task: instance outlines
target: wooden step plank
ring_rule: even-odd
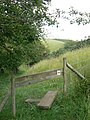
[[[42,98],[40,102],[37,106],[44,109],[48,109],[52,107],[51,106],[54,101],[58,91],[48,91],[44,97]]]

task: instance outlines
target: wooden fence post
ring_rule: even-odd
[[[12,102],[12,109],[13,115],[15,118],[16,114],[16,106],[15,93],[15,79],[13,75],[11,75],[11,90]]]
[[[67,80],[66,69],[67,69],[66,64],[67,63],[66,58],[63,58],[63,80],[64,78],[63,90],[63,91],[66,96],[67,90]]]

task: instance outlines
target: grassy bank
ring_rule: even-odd
[[[85,64],[89,64],[90,52],[90,47],[86,47],[88,48],[82,48],[82,49],[70,52],[64,54],[59,56],[60,57],[55,58],[47,59],[40,62],[36,64],[30,68],[29,66],[23,65],[20,67],[20,71],[21,75],[24,74],[31,74],[40,72],[44,71],[51,70],[59,68],[62,68],[63,66],[63,58],[66,57],[68,62],[72,64],[70,65],[74,65],[74,68],[75,66],[78,70],[80,66],[81,67]]]

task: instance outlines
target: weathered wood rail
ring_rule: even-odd
[[[48,71],[36,74],[29,75],[16,78],[15,81],[15,85],[16,87],[20,87],[34,84],[40,82],[41,82],[55,78],[56,78],[63,75],[63,69],[55,69],[57,70]]]

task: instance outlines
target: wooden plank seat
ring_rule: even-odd
[[[48,109],[52,107],[51,106],[55,99],[58,92],[59,91],[48,91],[45,95],[40,101],[37,105],[39,107],[44,109]]]

